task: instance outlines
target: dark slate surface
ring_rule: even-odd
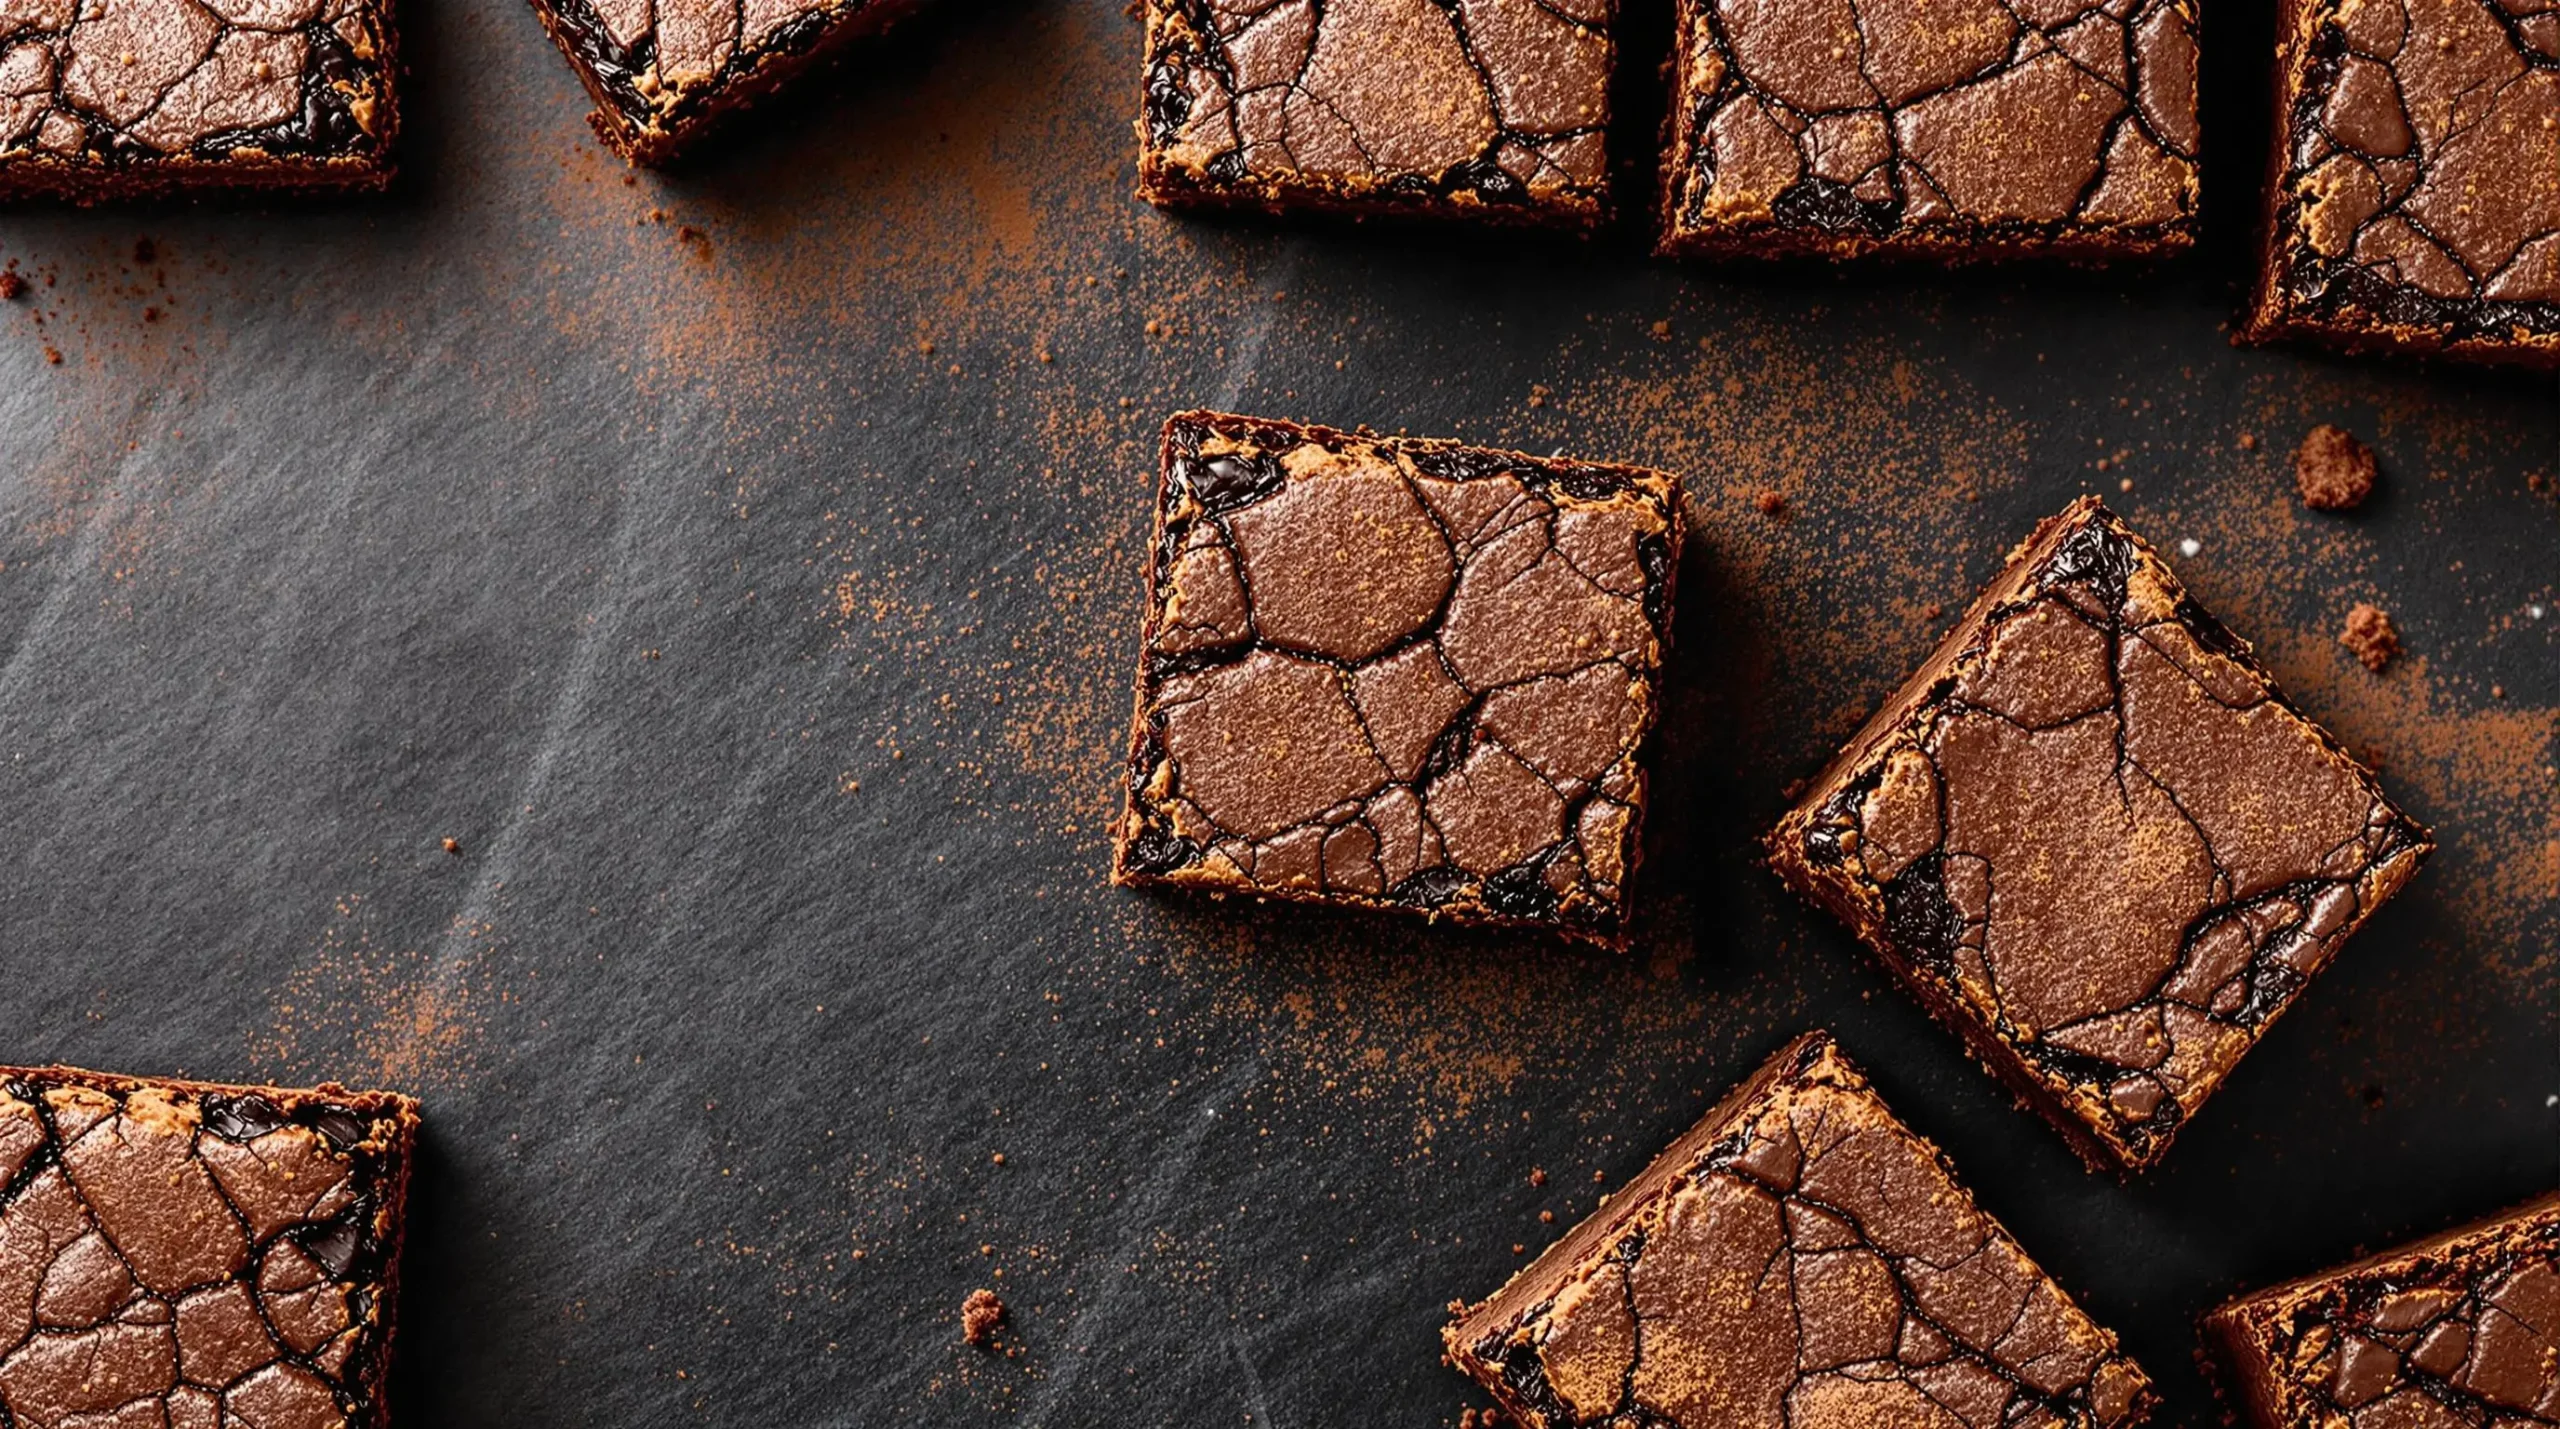
[[[933,15],[684,174],[628,181],[585,135],[577,88],[515,0],[458,0],[412,13],[408,175],[387,199],[309,207],[7,213],[0,244],[38,289],[0,317],[0,826],[6,1056],[208,1076],[391,1083],[429,1105],[396,1397],[402,1424],[1441,1424],[1480,1398],[1436,1362],[1441,1305],[1500,1279],[1784,1037],[1821,1022],[2165,1385],[2171,1424],[2207,1418],[2188,1322],[2222,1294],[2492,1209],[2560,1182],[2560,834],[2552,777],[2560,511],[2527,477],[2560,469],[2560,390],[2550,380],[2227,348],[2265,35],[2214,19],[2215,240],[2199,260],[2153,275],[1708,273],[1649,263],[1627,233],[1586,245],[1174,221],[1129,201],[1137,34],[1110,0],[1002,0]],[[1155,422],[1195,402],[1668,465],[1698,498],[1636,950],[1627,958],[1103,888]],[[2087,1176],[1832,928],[1752,864],[1750,840],[2035,518],[2101,488],[2222,613],[2444,839],[2444,851],[2259,1049],[2156,1173],[2128,1187]],[[2346,421],[2382,450],[2385,492],[2354,519],[2310,516],[2290,500],[2282,454],[2318,420]],[[2411,653],[2376,680],[2332,639],[2352,599],[2389,605]],[[957,1308],[981,1284],[1012,1304],[1011,1357],[961,1347]],[[1630,151],[1651,121],[1630,83]]]

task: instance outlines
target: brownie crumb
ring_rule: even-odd
[[[2259,444],[2258,439],[2254,433],[2242,433],[2238,439],[2238,446],[2245,451],[2255,451]]]
[[[983,1347],[991,1342],[994,1330],[1006,1319],[1006,1306],[992,1291],[981,1288],[972,1291],[964,1301],[960,1315],[965,1343]]]
[[[1532,1187],[1543,1187],[1547,1181],[1547,1173],[1541,1168],[1533,1168],[1529,1175],[1529,1182]]]
[[[2305,505],[2318,510],[2352,510],[2364,502],[2373,491],[2377,470],[2375,455],[2357,437],[2341,428],[2326,424],[2314,427],[2297,450],[2294,461],[2297,486]]]
[[[2359,602],[2350,610],[2340,641],[2371,671],[2380,672],[2400,650],[2397,632],[2386,612],[2368,603]]]
[[[27,293],[27,284],[24,278],[14,271],[0,271],[0,301],[17,301]]]
[[[1775,517],[1781,515],[1786,510],[1787,502],[1784,494],[1773,489],[1764,489],[1758,493],[1755,499],[1756,509],[1765,516]]]
[[[441,840],[441,847],[447,854],[458,856],[462,853],[462,846],[457,838],[446,837]]]

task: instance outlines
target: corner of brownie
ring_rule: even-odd
[[[2086,261],[2160,256],[2193,246],[2198,202],[2197,57],[2194,0],[2037,0],[2012,6],[1996,0],[1678,0],[1657,251],[1669,256],[1898,256],[1948,262],[2036,256]]]
[[[2430,838],[2329,735],[2292,708],[2244,643],[2203,610],[2154,551],[2092,496],[2044,522],[1912,677],[1883,706],[1768,836],[1769,861],[1791,887],[1847,922],[1898,979],[2094,1166],[2122,1171],[2148,1167],[2273,1021],[2431,850]]]
[[[2239,1297],[2202,1318],[2203,1363],[2220,1394],[2251,1429],[2336,1425],[2357,1429],[2485,1425],[2509,1429],[2560,1423],[2560,1193],[2491,1218],[2338,1268]]]
[[[1606,213],[1609,88],[1615,61],[1615,0],[1286,0],[1277,6],[1221,0],[1146,0],[1146,52],[1139,194],[1159,206],[1464,218],[1495,223],[1594,227]]]
[[[1643,1425],[1658,1429],[1866,1429],[1870,1426],[2041,1426],[2045,1429],[2124,1429],[2146,1417],[2156,1399],[2146,1374],[1957,1182],[1943,1152],[1901,1123],[1824,1032],[1793,1041],[1583,1222],[1442,1332],[1449,1358],[1528,1429]]]
[[[384,1397],[417,1104],[397,1094],[221,1085],[44,1068],[0,1068],[0,1239],[12,1252],[0,1258],[0,1398],[15,1422],[46,1425],[151,1423],[177,1429],[211,1429],[217,1422],[289,1429],[380,1429],[388,1420]]]
[[[1127,804],[1117,835],[1114,880],[1423,913],[1457,921],[1542,926],[1606,942],[1620,930],[1646,791],[1641,751],[1656,717],[1683,526],[1674,479],[1659,472],[1193,411],[1167,422],[1136,692]]]

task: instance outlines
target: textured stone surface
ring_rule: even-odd
[[[2258,338],[2305,337],[2351,348],[2385,347],[2545,365],[2560,364],[2560,0],[2291,0],[2280,58],[2284,130],[2265,271],[2248,330]]]
[[[2146,1166],[2370,912],[2400,887],[2432,845],[2384,796],[2370,775],[2289,705],[2240,643],[2191,600],[2159,558],[2090,497],[2043,525],[1979,603],[1770,836],[1772,862],[1793,887],[1843,917],[1985,1062],[2052,1119],[2096,1165]]]
[[[2560,1424],[2560,1196],[2550,1196],[2503,1216],[2344,1267],[2242,1297],[2209,1315],[2205,1330],[2228,1377],[2225,1389],[2255,1424],[2350,1429],[2431,1429],[2436,1426],[2538,1429]]]
[[[2147,1377],[1956,1183],[1942,1155],[1895,1118],[1824,1033],[1794,1042],[1606,1206],[1445,1333],[1453,1359],[1532,1429],[1641,1424],[1670,1429],[1986,1429],[2015,1424],[2102,1429],[2138,1422],[2152,1401]]]
[[[1140,122],[1142,192],[1158,203],[1459,212],[1492,219],[1589,223],[1598,219],[1606,192],[1605,130],[1612,65],[1614,0],[1457,0],[1149,0],[1145,111]]]
[[[1123,881],[1164,882],[1609,933],[1619,926],[1645,787],[1637,753],[1654,718],[1681,526],[1672,480],[1656,473],[1190,412],[1168,423],[1130,778],[1115,875]]]
[[[1666,252],[1699,254],[1907,252],[1957,259],[2039,251],[2096,256],[2164,251],[2190,244],[2196,207],[2197,65],[2192,4],[2171,0],[1681,0],[1660,243]]]
[[[91,200],[189,186],[372,186],[388,178],[387,147],[395,127],[388,0],[22,0],[0,6],[0,196],[38,191]]]
[[[39,1429],[368,1429],[386,1422],[381,1394],[414,1105],[396,1096],[125,1081],[58,1069],[0,1069],[0,1403],[10,1424]]]

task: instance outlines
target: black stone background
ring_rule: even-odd
[[[1643,258],[1639,222],[1590,243],[1169,219],[1130,199],[1138,28],[1111,0],[990,0],[931,13],[682,173],[629,181],[584,132],[582,95],[517,0],[411,5],[405,178],[381,200],[0,214],[0,253],[38,283],[0,336],[0,1053],[130,1071],[397,1084],[427,1101],[394,1395],[399,1424],[1442,1424],[1482,1398],[1437,1362],[1441,1305],[1498,1281],[1785,1037],[1822,1023],[2164,1386],[2171,1425],[2208,1420],[2190,1318],[2225,1294],[2494,1209],[2560,1183],[2552,715],[2560,512],[2526,477],[2560,468],[2560,388],[2547,378],[2231,349],[2270,22],[2230,8],[2208,16],[2209,245],[2160,273],[1682,270]],[[1123,893],[1103,886],[1156,423],[1189,403],[1553,448],[1682,470],[1698,509],[1633,954]],[[1754,866],[1751,839],[2040,514],[2103,488],[2194,584],[2445,838],[2445,850],[2277,1027],[2157,1172],[2128,1187],[2085,1174],[1830,926]],[[2346,421],[2382,450],[2385,493],[2351,520],[2298,511],[2283,456],[2314,420]],[[1620,147],[1641,182],[1666,15],[1638,5]],[[2389,605],[2412,653],[2375,681],[2331,637],[2352,598]],[[999,1355],[961,1347],[957,1307],[980,1284],[1013,1307]]]

